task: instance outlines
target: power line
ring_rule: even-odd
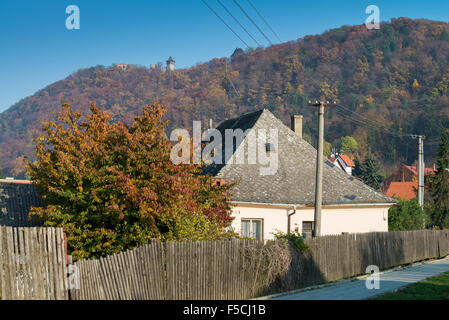
[[[275,36],[278,40],[280,42],[282,42],[278,35],[277,34],[269,24],[260,13],[252,3],[250,0],[247,0],[248,2],[261,19],[262,19],[267,26]]]
[[[374,127],[380,127],[378,128],[384,131],[389,132],[397,136],[404,137],[409,137],[413,138],[419,135],[408,133],[404,133],[400,131],[397,131],[385,128],[386,127],[382,124],[374,120],[368,118],[356,112],[342,106],[337,106],[337,108],[339,108],[346,111],[346,112],[350,112],[354,115],[360,118],[362,122],[365,121],[370,124]],[[426,140],[426,144],[428,145],[434,143],[438,143],[439,137],[437,136],[429,136]],[[436,141],[432,141],[435,140],[436,138]]]
[[[362,126],[370,128],[376,130],[381,130],[381,128],[367,124],[367,123],[357,119],[353,118],[349,118],[347,117],[343,114],[340,111],[336,110],[336,113],[344,118],[349,121]],[[391,132],[383,132],[385,133],[393,136],[398,138],[402,138],[402,136]]]
[[[396,131],[385,128],[386,127],[382,124],[376,121],[363,116],[363,115],[360,114],[345,107],[341,106],[336,106],[339,108],[347,112],[349,112],[358,117],[362,122],[365,121],[373,126],[375,126],[382,130],[387,131],[396,135],[403,136],[409,136],[413,134],[403,133],[399,131]]]
[[[380,130],[393,136],[401,138],[404,137],[411,136],[408,134],[406,134],[399,132],[392,131],[386,128],[382,125],[376,122],[372,123],[366,120],[370,120],[348,109],[345,109],[340,106],[337,106],[336,110],[338,115],[339,115],[348,120],[358,124],[360,125],[367,126],[371,128],[376,130]],[[352,118],[345,114],[344,112],[348,112],[348,111],[359,117],[359,119],[357,119],[353,117]]]
[[[234,34],[235,35],[245,44],[248,49],[249,47],[249,46],[234,30],[226,23],[224,19],[222,19],[218,13],[213,9],[209,6],[205,0],[201,0],[224,24],[231,30]]]
[[[227,68],[227,61],[225,61],[225,77],[230,83],[232,87],[236,93],[239,97],[241,96],[240,91],[238,91],[234,85],[234,83],[233,83],[231,78],[229,77],[228,79]]]
[[[233,0],[233,1],[246,16],[250,21],[259,31],[265,38],[270,44],[270,45],[274,45],[273,44],[269,38],[266,35],[259,27],[251,18],[246,12],[239,4],[236,0]]]
[[[239,24],[239,25],[248,35],[258,46],[262,46],[261,45],[247,30],[239,21],[226,7],[220,0],[217,0],[217,1],[224,9],[235,21],[235,22]]]
[[[417,135],[415,134],[409,133],[405,133],[401,131],[395,130],[387,129],[384,124],[382,124],[374,120],[368,118],[356,112],[342,106],[337,106],[341,109],[347,112],[349,112],[358,117],[362,122],[365,121],[373,126],[375,126],[384,131],[397,135],[401,137],[412,137]]]
[[[342,110],[346,108],[339,106],[335,110],[338,115],[353,123],[376,130],[383,131],[383,133],[399,138],[414,138],[419,137],[419,135],[409,134],[402,133],[398,131],[397,132],[386,129],[383,125],[374,121],[364,117],[348,109],[346,110],[351,112],[356,115],[365,119],[366,120],[362,120],[352,117],[348,117]],[[439,144],[438,137],[430,137],[425,141],[427,141],[424,145],[425,148],[429,148],[432,150],[431,154],[433,154],[433,150],[434,146]],[[410,139],[407,139],[406,158],[408,161],[409,143]],[[369,120],[370,122],[366,121]]]

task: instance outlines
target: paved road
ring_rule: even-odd
[[[370,290],[366,288],[366,277],[362,277],[351,279],[329,284],[319,288],[290,294],[281,296],[272,297],[273,300],[360,300],[370,298],[380,294],[393,291],[412,283],[418,282],[427,278],[449,271],[449,257],[446,258],[417,264],[392,270],[382,272],[380,275],[380,288]]]

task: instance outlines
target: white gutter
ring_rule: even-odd
[[[235,204],[252,205],[271,206],[283,207],[287,207],[290,209],[295,206],[298,207],[307,207],[304,205],[288,204],[274,203],[270,203],[254,202],[250,202],[234,201],[230,201],[231,204]]]
[[[395,203],[357,203],[355,204],[337,204],[323,205],[323,207],[343,207],[360,206],[368,207],[371,206],[389,206],[397,204]],[[313,207],[312,205],[311,207]]]
[[[291,208],[294,206],[301,208],[305,208],[308,207],[312,208],[315,206],[311,205],[300,205],[290,204],[272,203],[252,202],[234,201],[230,201],[231,204],[253,205],[269,206],[286,207]],[[365,207],[376,206],[389,206],[397,204],[395,203],[361,203],[349,204],[345,203],[347,204],[331,204],[329,205],[323,204],[323,207],[342,207],[361,206]]]

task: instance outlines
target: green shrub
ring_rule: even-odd
[[[282,241],[291,245],[302,253],[303,253],[307,252],[309,248],[305,242],[304,243],[304,239],[300,233],[296,232],[288,233],[284,233],[279,231],[275,233],[274,234],[275,238],[278,240]]]
[[[389,227],[389,231],[397,231],[416,230],[423,229],[425,224],[427,223],[429,219],[424,211],[418,203],[417,199],[405,200],[397,199],[399,200],[399,204],[390,208],[389,211],[389,217],[388,221]]]

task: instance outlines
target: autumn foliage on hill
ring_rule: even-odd
[[[432,137],[438,139],[442,128],[448,125],[449,105],[449,24],[442,22],[400,18],[381,24],[380,30],[369,30],[363,25],[337,28],[316,36],[307,36],[301,39],[263,49],[236,51],[231,58],[219,58],[185,69],[176,70],[172,73],[164,73],[160,68],[152,69],[132,65],[125,71],[118,68],[99,66],[81,70],[21,101],[0,115],[0,163],[6,175],[23,176],[23,156],[31,156],[33,148],[32,139],[40,134],[41,122],[56,118],[61,99],[70,99],[73,109],[86,112],[90,101],[96,101],[100,108],[110,111],[114,118],[129,124],[144,106],[156,100],[167,106],[167,116],[174,126],[190,128],[193,120],[202,120],[205,125],[212,118],[215,122],[267,107],[287,124],[291,114],[304,114],[304,135],[314,137],[316,133],[315,110],[307,106],[307,101],[322,98],[337,99],[340,105],[366,118],[382,123],[387,130],[424,134],[428,137],[425,145],[426,159],[430,160],[437,154],[437,146],[431,147]],[[399,165],[402,159],[410,163],[416,159],[416,143],[396,136],[392,136],[375,127],[350,120],[352,114],[334,109],[327,113],[326,141],[333,142],[345,136],[356,137],[362,158],[372,151],[383,165]]]
[[[174,165],[170,159],[171,144],[164,132],[166,124],[162,119],[166,109],[158,104],[143,107],[143,115],[138,117],[128,126],[121,122],[111,121],[111,116],[92,103],[90,110],[91,114],[85,117],[74,111],[65,103],[58,122],[45,122],[42,135],[36,140],[36,161],[28,164],[27,169],[33,183],[40,189],[44,202],[44,208],[32,208],[31,217],[43,220],[46,226],[63,227],[68,237],[69,252],[76,258],[107,255],[148,243],[149,238],[157,238],[173,240],[188,240],[215,239],[224,237],[224,228],[230,224],[229,186],[216,186],[209,176],[201,176],[198,165]]]

